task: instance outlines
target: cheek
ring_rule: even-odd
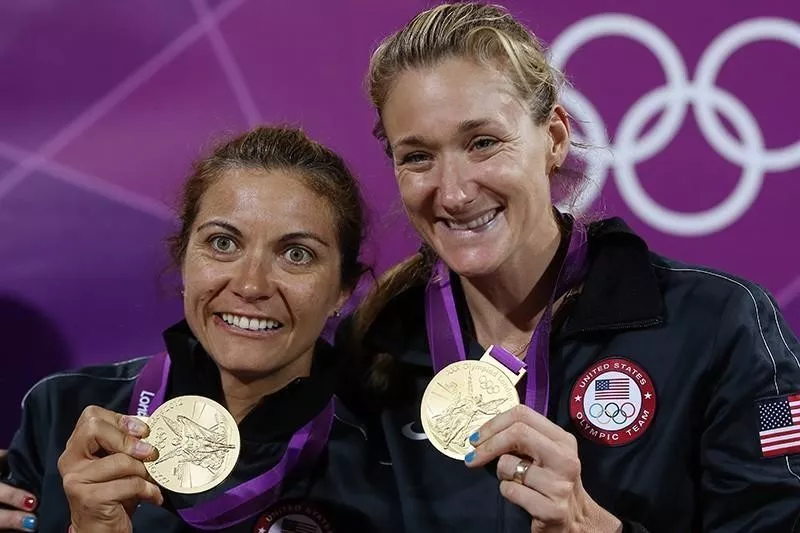
[[[328,293],[323,294],[327,289],[317,284],[312,283],[304,284],[298,283],[293,288],[290,295],[287,294],[292,314],[296,317],[298,325],[308,328],[317,327],[318,323],[327,319],[328,305]]]
[[[521,161],[517,160],[500,162],[491,173],[497,177],[497,185],[504,188],[511,196],[521,200],[528,201],[533,197],[537,199],[541,196],[548,196],[549,184],[547,176],[543,175],[533,161],[525,160]]]
[[[413,175],[409,175],[398,178],[398,184],[399,194],[404,207],[408,214],[412,216],[420,214],[427,199],[431,196],[433,189],[427,182],[422,175],[417,174]]]
[[[185,299],[188,305],[195,301],[205,299],[209,293],[212,293],[224,277],[224,269],[210,261],[201,258],[186,262],[182,270],[182,278],[185,294]]]
[[[324,321],[336,304],[340,294],[338,290],[340,280],[338,270],[332,269],[295,279],[289,280],[284,290],[288,297],[296,315],[313,319],[317,317]]]

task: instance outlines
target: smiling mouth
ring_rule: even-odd
[[[274,331],[283,327],[282,323],[276,320],[250,317],[229,313],[214,313],[225,323],[233,327],[244,331],[263,332]]]
[[[495,220],[497,216],[502,210],[501,208],[495,208],[473,219],[464,221],[444,220],[445,225],[451,230],[460,231],[474,231],[484,229]]]

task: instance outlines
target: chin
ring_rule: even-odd
[[[452,270],[459,275],[468,278],[478,278],[491,275],[497,271],[501,262],[497,259],[495,254],[487,253],[478,253],[472,252],[468,254],[442,254],[442,259],[449,267]]]
[[[274,371],[277,365],[265,365],[263,359],[259,361],[258,359],[251,361],[251,358],[238,354],[238,357],[222,358],[216,360],[217,365],[224,371],[241,379],[246,380],[258,379]]]
[[[466,239],[443,238],[435,236],[430,241],[438,255],[448,266],[452,270],[463,277],[474,278],[488,276],[494,274],[509,257],[513,248],[512,243],[505,232],[497,231],[501,228],[494,227],[492,231],[485,232]]]

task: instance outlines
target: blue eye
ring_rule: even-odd
[[[314,259],[314,254],[304,247],[296,246],[292,246],[283,253],[287,260],[296,265],[306,265]]]
[[[428,159],[428,155],[424,153],[420,152],[412,152],[402,157],[400,161],[401,164],[411,164],[424,162]]]
[[[211,238],[209,242],[214,251],[224,254],[228,254],[237,250],[237,246],[234,240],[230,237],[222,235],[218,235]]]
[[[484,138],[479,138],[473,142],[472,147],[475,149],[480,150],[488,148],[494,146],[497,142],[496,140],[491,138],[483,137]]]

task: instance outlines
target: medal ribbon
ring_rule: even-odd
[[[333,396],[323,410],[309,422],[293,434],[282,457],[276,465],[263,474],[230,489],[218,496],[189,508],[179,509],[178,513],[186,523],[198,529],[215,530],[232,526],[260,512],[274,503],[278,498],[283,481],[301,465],[308,465],[316,462],[328,441],[334,417],[334,400]],[[148,416],[164,402],[171,360],[163,351],[149,360],[136,380],[128,412],[133,415]]]
[[[554,302],[582,280],[586,273],[588,249],[585,226],[573,221],[566,255],[560,267],[555,287],[549,298],[547,305],[532,335],[525,359],[521,361],[504,350],[493,350],[492,355],[517,375],[521,368],[526,368],[524,404],[546,416],[549,398],[549,344],[552,326],[552,310]],[[458,317],[448,268],[440,259],[434,266],[431,278],[426,286],[425,303],[427,336],[435,372],[439,372],[447,366],[458,361],[466,360],[465,346]],[[445,322],[450,327],[441,327]]]

